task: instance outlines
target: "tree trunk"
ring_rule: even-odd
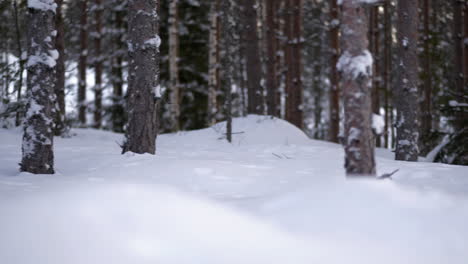
[[[23,81],[23,77],[24,67],[25,61],[23,57],[23,51],[21,43],[21,34],[19,22],[18,7],[17,1],[15,0],[14,0],[13,5],[14,7],[15,25],[16,36],[19,60],[19,76],[17,84],[16,83],[17,101],[19,103],[21,103],[22,93]],[[17,111],[16,115],[15,124],[16,126],[20,126],[22,120],[23,114],[21,111]],[[8,94],[8,86],[6,86],[6,94]]]
[[[421,98],[423,99],[421,103],[421,131],[420,144],[422,150],[426,142],[431,133],[432,127],[432,112],[431,108],[432,100],[432,85],[430,65],[431,65],[430,37],[430,30],[429,26],[430,14],[430,5],[429,0],[423,0],[423,21],[424,25],[423,32],[424,32],[423,41],[424,52],[423,55],[423,82],[424,80],[423,88],[421,92]]]
[[[42,2],[40,8],[34,5],[28,5],[28,52],[29,56],[27,64],[28,75],[27,79],[28,89],[28,101],[26,119],[24,126],[24,132],[22,146],[22,160],[20,166],[21,171],[37,174],[54,174],[53,135],[53,115],[54,101],[49,99],[54,96],[55,73],[56,59],[58,59],[58,53],[53,42],[55,26],[54,19],[56,8],[56,4],[52,1]]]
[[[285,58],[287,68],[286,77],[286,120],[301,129],[303,128],[303,119],[302,100],[303,96],[302,83],[302,6],[302,0],[286,0],[285,33],[287,40]]]
[[[126,141],[123,147],[123,153],[128,151],[140,154],[146,153],[155,154],[156,148],[156,139],[158,130],[157,117],[158,103],[160,95],[159,76],[159,48],[161,40],[158,35],[158,17],[159,5],[157,0],[134,0],[129,2],[129,21],[128,38],[129,54],[128,103],[127,101],[129,117]]]
[[[209,80],[208,103],[208,125],[210,126],[216,124],[216,115],[218,111],[218,103],[217,96],[220,90],[220,33],[220,18],[219,14],[220,10],[220,0],[216,0],[212,2],[211,7],[210,21],[211,21],[210,33],[210,37],[209,44],[210,42],[209,55]]]
[[[179,59],[179,23],[178,0],[170,0],[169,7],[169,65],[170,87],[170,98],[171,120],[171,131],[178,131],[180,128],[180,92],[179,69],[178,61]]]
[[[454,29],[453,27],[454,55],[454,63],[453,82],[455,87],[454,91],[456,95],[456,98],[461,98],[465,95],[464,90],[465,90],[464,85],[465,81],[464,80],[465,76],[464,75],[463,64],[464,60],[463,55],[463,34],[464,36],[463,27],[463,1],[457,0],[452,0],[453,6],[453,21]],[[463,129],[464,125],[464,116],[462,111],[456,113],[454,125],[457,130]]]
[[[390,92],[390,80],[391,58],[391,48],[392,44],[391,29],[391,15],[390,4],[387,0],[384,4],[384,58],[383,64],[384,68],[383,73],[383,78],[384,100],[385,115],[384,136],[384,144],[385,148],[390,148],[389,139],[390,135],[389,130],[391,125],[390,118],[390,113],[392,109],[389,102]]]
[[[113,107],[111,115],[112,123],[112,128],[114,132],[123,132],[125,123],[125,116],[123,102],[124,98],[123,97],[123,57],[125,50],[123,41],[124,29],[124,12],[121,7],[117,7],[114,11],[115,21],[115,31],[116,33],[114,43],[116,47],[112,64],[112,72],[113,98]]]
[[[399,54],[397,87],[395,87],[396,95],[397,121],[396,160],[417,161],[419,152],[418,148],[419,130],[419,125],[418,82],[418,55],[417,51],[418,37],[418,1],[398,0],[398,23],[397,27],[398,49]]]
[[[338,63],[338,69],[342,72],[345,119],[344,129],[345,139],[345,166],[347,176],[374,176],[376,172],[374,154],[374,144],[371,124],[372,120],[371,97],[372,56],[368,50],[368,42],[367,35],[368,31],[365,10],[358,1],[350,0],[344,0],[342,6],[342,50],[343,52]],[[355,19],[359,17],[363,19]]]
[[[371,26],[372,28],[372,45],[371,52],[374,58],[373,75],[372,82],[373,80],[372,91],[372,110],[374,114],[380,116],[380,90],[381,82],[380,65],[381,61],[380,56],[380,39],[379,31],[380,33],[379,24],[379,7],[377,6],[372,7],[373,19]],[[375,133],[376,143],[376,147],[381,147],[381,135]]]
[[[94,110],[94,128],[100,128],[102,124],[102,79],[103,63],[103,59],[101,50],[102,32],[102,13],[103,11],[102,0],[95,0],[95,29],[96,31],[94,35],[95,57],[95,84],[94,91],[95,95],[94,102],[95,103]]]
[[[78,118],[81,126],[86,126],[87,121],[86,112],[86,77],[87,59],[87,55],[88,51],[87,48],[88,36],[87,13],[87,6],[88,0],[81,0],[80,5],[81,14],[80,17],[80,52],[78,70],[79,71],[78,76]]]
[[[265,1],[266,9],[266,47],[267,51],[266,68],[267,72],[266,77],[267,103],[268,115],[279,117],[280,115],[280,96],[279,89],[277,81],[277,71],[276,67],[277,63],[277,31],[278,27],[276,3],[273,1],[268,0]]]
[[[262,73],[260,57],[259,40],[257,26],[257,12],[254,6],[256,1],[246,0],[242,0],[243,23],[245,23],[243,29],[243,43],[245,48],[245,52],[247,80],[248,102],[248,114],[264,114],[264,100],[260,82]]]
[[[339,50],[339,33],[340,25],[339,18],[337,0],[330,0],[330,43],[332,55],[331,57],[330,78],[329,110],[329,119],[330,124],[329,131],[329,140],[332,142],[339,143],[339,123],[340,119],[339,114],[340,114],[339,97],[340,99],[339,90],[339,77],[338,72],[336,68],[338,61],[340,51]]]
[[[56,33],[55,42],[56,48],[59,54],[57,61],[56,70],[56,80],[54,88],[57,103],[55,117],[54,134],[58,136],[62,135],[65,131],[66,127],[65,122],[65,116],[66,112],[65,107],[65,60],[64,27],[64,23],[62,14],[62,10],[63,0],[56,0],[57,5],[56,12],[55,22],[56,26]]]

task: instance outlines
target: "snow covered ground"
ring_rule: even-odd
[[[340,145],[308,139],[302,132],[285,122],[264,117],[252,116],[234,120],[234,141],[232,145],[223,140],[223,124],[203,130],[158,136],[157,155],[120,155],[121,135],[95,130],[75,129],[73,138],[57,138],[55,142],[57,175],[33,175],[19,172],[21,130],[0,130],[0,263],[15,264],[82,264],[106,263],[119,264],[153,263],[164,264],[312,264],[359,263],[466,264],[468,260],[468,167],[419,162],[411,163],[394,161],[392,153],[382,149],[377,150],[379,175],[399,169],[393,180],[345,180],[343,165],[343,151]]]

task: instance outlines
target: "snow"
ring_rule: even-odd
[[[250,116],[233,119],[234,141],[231,145],[224,140],[225,122],[203,130],[162,135],[158,137],[157,155],[121,155],[118,143],[124,139],[122,135],[90,129],[74,129],[74,137],[54,139],[57,175],[34,175],[18,172],[18,162],[21,157],[21,129],[0,131],[0,263],[28,264],[33,263],[104,263],[125,264],[133,263],[191,264],[196,263],[218,264],[351,263],[369,264],[379,263],[464,264],[468,258],[468,167],[421,162],[393,161],[393,153],[384,149],[376,149],[379,175],[400,169],[391,180],[346,180],[344,175],[342,146],[326,142],[311,140],[298,129],[284,121],[267,117]]]
[[[157,48],[159,48],[161,43],[161,40],[159,36],[157,35],[153,38],[149,39],[144,42],[145,45],[153,46]]]
[[[383,116],[373,113],[372,118],[372,127],[377,134],[381,135],[385,130],[385,121]]]
[[[338,62],[337,67],[338,70],[343,72],[343,73],[351,75],[355,79],[362,75],[365,76],[371,76],[372,72],[373,59],[371,54],[367,49],[363,53],[357,56],[352,56],[347,50],[342,54]]]
[[[57,5],[54,0],[28,0],[28,8],[31,8],[41,10],[46,12],[47,11],[51,11],[55,13],[56,11]]]

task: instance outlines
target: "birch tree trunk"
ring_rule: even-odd
[[[94,128],[100,128],[102,124],[102,80],[103,64],[103,60],[101,48],[102,36],[102,13],[103,11],[102,0],[95,0],[95,29],[94,40],[95,56],[94,60],[95,64],[95,84],[94,91],[95,95],[94,102]]]
[[[368,29],[366,16],[364,8],[358,0],[343,0],[342,7],[342,25],[341,29],[342,37],[342,49],[343,53],[340,58],[337,67],[342,72],[345,122],[344,127],[345,140],[344,144],[345,150],[345,166],[347,176],[374,176],[376,172],[375,166],[374,149],[374,143],[371,125],[372,120],[371,99],[371,85],[372,67],[373,61],[372,56],[368,50],[368,39],[367,37]]]
[[[28,100],[26,118],[24,125],[24,130],[22,146],[22,160],[20,164],[20,170],[26,172],[37,174],[54,174],[53,133],[53,119],[55,74],[56,61],[58,58],[58,52],[55,48],[54,36],[55,26],[55,14],[57,6],[53,0],[46,0],[41,2],[41,5],[34,5],[34,2],[28,2],[28,21],[27,25],[28,43],[28,60],[27,65],[28,75],[27,79],[28,91]]]
[[[87,6],[88,0],[80,0],[80,8],[81,12],[80,19],[80,53],[78,69],[79,73],[78,74],[78,118],[81,126],[87,126],[86,107],[86,77],[87,59],[88,49],[87,51],[88,34],[87,11]]]
[[[161,41],[158,35],[158,18],[159,2],[156,0],[131,0],[128,5],[129,17],[128,40],[129,52],[128,103],[129,117],[126,141],[123,147],[123,153],[128,151],[140,154],[146,153],[155,154],[156,148],[156,138],[158,130],[157,117],[158,103],[160,95],[159,76],[159,48]]]
[[[418,92],[418,55],[417,51],[418,33],[418,1],[398,0],[398,21],[397,29],[398,49],[399,57],[397,66],[399,77],[398,75],[397,87],[394,89],[396,93],[397,122],[396,126],[397,130],[396,147],[395,155],[396,160],[417,161],[419,152],[418,146],[419,134],[419,105],[418,101],[419,97]]]
[[[331,58],[330,82],[329,107],[329,119],[330,124],[329,131],[329,140],[332,142],[338,143],[339,129],[340,114],[339,97],[340,99],[339,90],[339,76],[337,71],[336,66],[338,62],[339,54],[339,33],[340,23],[338,13],[339,12],[338,7],[337,0],[330,0],[330,20],[331,18],[330,27],[330,43],[332,55]]]
[[[56,80],[54,88],[55,93],[56,97],[56,114],[54,120],[54,134],[58,136],[62,135],[65,131],[66,127],[65,122],[65,113],[66,115],[65,106],[65,58],[64,27],[64,23],[62,14],[62,10],[63,0],[56,0],[57,5],[55,22],[56,26],[56,35],[55,40],[56,48],[59,54],[57,61],[56,70]]]
[[[178,131],[180,128],[180,92],[179,69],[178,63],[179,57],[179,19],[178,4],[179,0],[170,0],[169,7],[169,65],[170,87],[170,98],[171,120],[171,131]]]
[[[209,52],[209,68],[208,101],[208,125],[210,126],[216,124],[216,115],[218,111],[218,103],[217,96],[220,90],[220,25],[220,18],[219,14],[220,10],[220,0],[215,0],[211,3],[210,26],[210,32],[209,41],[210,45]]]
[[[286,120],[301,129],[303,128],[303,114],[302,105],[303,101],[302,74],[302,0],[286,0],[285,34],[287,38],[285,60],[287,69],[286,76]]]

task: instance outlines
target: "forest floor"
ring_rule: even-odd
[[[391,180],[346,180],[344,175],[342,146],[308,139],[301,131],[283,121],[257,116],[234,119],[234,143],[229,145],[223,138],[223,123],[203,130],[162,135],[157,139],[157,155],[119,154],[122,135],[90,129],[74,129],[72,138],[56,138],[55,143],[56,175],[34,175],[17,172],[21,155],[21,129],[0,130],[0,263],[17,264],[39,263],[44,264],[144,263],[175,264],[265,264],[357,263],[466,264],[468,257],[468,167],[421,162],[413,163],[394,161],[390,150],[377,149],[378,174],[399,170]]]

